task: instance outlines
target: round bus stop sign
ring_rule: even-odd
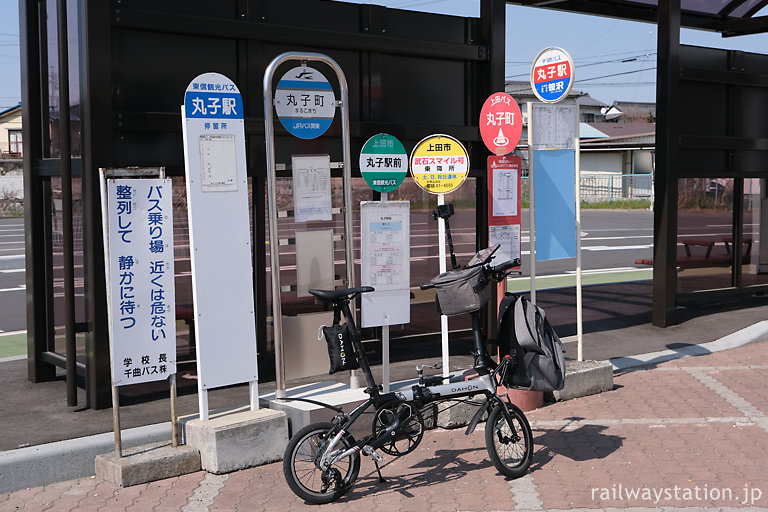
[[[437,134],[426,137],[415,146],[410,157],[410,168],[413,179],[422,189],[433,194],[445,194],[458,188],[465,180],[469,170],[469,158],[466,148],[456,139],[448,135]]]
[[[368,139],[362,148],[359,161],[361,173],[369,187],[378,192],[385,193],[395,190],[403,181],[407,173],[408,157],[405,149],[402,143],[392,135],[381,133]]]
[[[567,96],[571,89],[574,81],[574,68],[572,59],[566,51],[557,47],[550,47],[541,51],[535,59],[531,69],[530,82],[535,94],[543,103],[554,103],[558,102]]]
[[[498,92],[488,97],[481,110],[479,124],[481,135],[484,143],[492,153],[499,156],[507,154],[514,150],[520,139],[522,132],[522,115],[518,104],[511,96],[503,92]]]
[[[332,123],[335,113],[335,98],[333,90],[329,82],[319,71],[307,66],[298,66],[285,73],[278,83],[274,96],[274,105],[281,124],[293,135],[302,139],[313,139],[325,133]]]

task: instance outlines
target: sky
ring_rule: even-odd
[[[531,63],[539,52],[548,46],[558,46],[569,52],[575,63],[575,89],[587,92],[594,98],[606,104],[616,101],[655,102],[655,69],[657,32],[655,25],[600,17],[557,12],[550,10],[507,5],[506,74],[509,80],[528,80]],[[17,0],[0,0],[0,111],[15,105],[20,101],[20,90],[18,4]],[[480,0],[345,0],[354,3],[365,3],[397,8],[456,15],[478,17],[480,12]],[[719,34],[700,31],[682,30],[681,43],[720,48],[731,48],[760,53],[768,53],[768,34],[723,38]],[[768,7],[757,15],[768,15]]]

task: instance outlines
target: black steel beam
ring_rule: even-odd
[[[75,323],[74,286],[74,244],[73,229],[71,157],[69,87],[69,73],[67,7],[67,0],[57,0],[57,27],[59,111],[59,139],[62,193],[63,270],[64,278],[64,317],[65,339],[67,406],[77,406],[77,393]]]
[[[110,18],[115,28],[129,29],[168,33],[250,40],[258,40],[271,43],[288,44],[296,44],[298,37],[312,47],[319,47],[329,49],[354,49],[360,51],[368,51],[456,60],[481,61],[487,60],[487,47],[478,45],[408,39],[380,35],[307,28],[302,28],[264,23],[256,24],[250,21],[208,18],[172,13],[149,12],[135,9],[121,8],[119,14],[115,14]]]
[[[676,109],[679,104],[680,84],[680,0],[670,0],[661,3],[658,12],[657,99],[656,152],[656,162],[654,186],[655,201],[654,208],[654,263],[652,321],[654,326],[665,327],[674,323],[677,278],[676,270],[677,232],[677,176],[679,160],[679,150],[678,146],[679,120]]]
[[[703,136],[681,135],[679,138],[679,147],[682,149],[698,149],[721,150],[746,151],[768,151],[768,138],[758,138],[729,136]]]
[[[46,278],[45,195],[34,163],[42,157],[42,128],[43,110],[41,105],[42,87],[38,2],[33,0],[19,0],[20,46],[22,115],[24,180],[26,299],[27,343],[27,372],[29,381],[38,382],[53,380],[56,376],[56,368],[42,360],[41,354],[47,350],[48,338]]]
[[[700,69],[688,67],[683,67],[680,71],[680,79],[686,81],[715,83],[733,85],[739,85],[753,87],[768,87],[768,74],[752,73],[748,72],[721,70]]]
[[[81,75],[81,114],[83,149],[83,182],[84,247],[86,314],[89,329],[86,334],[87,400],[90,408],[99,409],[111,407],[111,375],[109,349],[109,332],[107,319],[105,274],[102,230],[99,167],[112,167],[113,155],[112,110],[111,53],[110,12],[109,3],[99,0],[80,0],[79,5],[79,39]]]
[[[541,2],[541,0],[516,0],[507,2],[512,4],[570,12],[596,15],[633,21],[656,22],[658,17],[658,6],[618,0],[569,0],[558,2]],[[682,27],[715,31],[721,19],[715,15],[690,11],[681,11],[679,19]],[[659,0],[665,9],[666,0]]]
[[[722,33],[723,37],[729,37],[763,33],[768,31],[768,15],[755,18],[747,18],[727,20],[720,23],[718,30]]]
[[[478,126],[450,125],[403,125],[398,123],[376,122],[360,122],[350,121],[350,135],[354,138],[361,138],[366,137],[371,133],[387,132],[399,138],[420,140],[427,134],[441,132],[447,132],[461,140],[470,141],[480,141]],[[122,112],[118,111],[113,114],[113,128],[117,130],[151,132],[180,132],[182,128],[179,113],[139,112]],[[245,117],[245,131],[247,135],[255,135],[264,136],[264,122],[262,118]],[[281,126],[275,126],[276,135],[289,135]],[[76,159],[73,164],[77,163]]]

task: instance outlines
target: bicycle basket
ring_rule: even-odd
[[[449,316],[477,311],[491,299],[492,289],[488,286],[489,280],[483,265],[474,268],[459,270],[453,270],[440,274],[431,280],[437,290],[436,303],[440,313]]]

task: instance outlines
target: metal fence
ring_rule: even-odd
[[[591,203],[597,202],[627,200],[646,200],[651,201],[653,188],[652,174],[629,174],[625,175],[615,174],[582,174],[580,180],[580,189],[581,201]],[[523,175],[521,188],[523,202],[528,202],[528,177]]]

